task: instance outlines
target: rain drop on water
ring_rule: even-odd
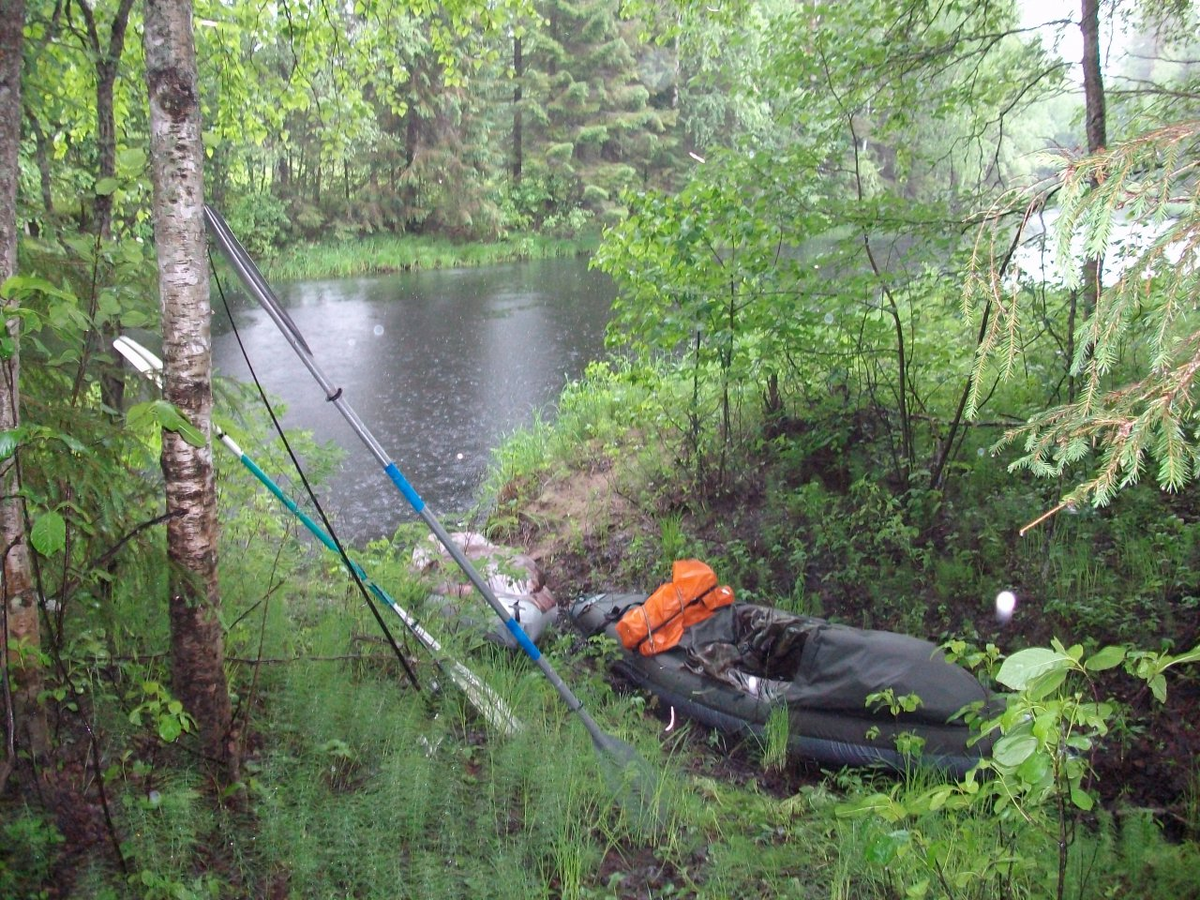
[[[380,324],[374,325],[373,334],[378,337],[384,335],[384,327]]]

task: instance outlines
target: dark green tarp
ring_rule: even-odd
[[[768,693],[793,705],[815,710],[863,714],[868,696],[890,689],[897,698],[916,694],[921,704],[914,713],[900,713],[899,720],[943,724],[969,704],[988,700],[988,693],[971,673],[947,661],[943,652],[932,642],[896,633],[853,628],[760,606],[736,604],[718,611],[711,618],[688,629],[679,647],[687,654],[688,667],[746,690]]]

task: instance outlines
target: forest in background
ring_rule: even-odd
[[[567,734],[512,662],[482,662],[569,751],[535,785],[520,768],[531,741],[486,742],[461,703],[438,725],[386,699],[399,673],[367,650],[325,565],[285,543],[292,527],[225,472],[216,663],[230,700],[214,719],[192,706],[164,659],[180,628],[159,605],[178,575],[162,553],[161,445],[180,436],[203,443],[169,403],[125,404],[125,372],[107,346],[119,329],[159,327],[150,173],[154,152],[141,9],[132,3],[24,3],[14,192],[19,264],[3,290],[22,360],[20,417],[4,421],[5,513],[15,504],[29,538],[41,643],[7,643],[5,709],[15,709],[7,675],[36,667],[43,758],[18,755],[18,719],[6,718],[6,758],[8,786],[0,888],[37,895],[247,896],[334,893],[491,896],[782,895],[808,883],[861,897],[1086,894],[1098,878],[1151,897],[1194,891],[1197,777],[1192,755],[1200,537],[1194,524],[1197,205],[1197,20],[1191,3],[1079,2],[1045,23],[1009,3],[903,0],[832,3],[196,4],[194,27],[206,194],[262,260],[321,244],[371,254],[382,236],[475,240],[601,232],[595,262],[618,283],[610,361],[563,395],[559,431],[519,436],[498,455],[492,530],[537,539],[537,505],[566,466],[615,471],[652,531],[608,546],[573,535],[559,556],[590,561],[558,573],[570,591],[619,577],[650,587],[679,552],[704,554],[748,596],[798,610],[937,635],[1016,694],[987,783],[880,785],[863,776],[813,777],[781,803],[702,780],[691,785],[722,810],[679,807],[673,841],[611,813]],[[978,626],[980,593],[1004,585],[1037,602],[1040,614],[1007,639],[1041,645],[1040,672],[1004,670],[995,632]],[[566,644],[554,652],[586,682],[587,699],[651,753],[703,753],[704,740],[661,748],[654,731],[636,730],[637,702],[610,695]],[[374,882],[352,846],[382,817],[405,839]],[[394,547],[373,547],[370,561],[406,585]],[[442,791],[405,794],[397,767],[419,771]],[[363,722],[338,696],[373,697],[377,721]],[[264,430],[250,411],[228,426],[256,443]],[[1122,783],[1153,808],[1116,813]],[[318,676],[310,661],[340,658],[346,670]],[[292,578],[287,605],[268,602]],[[764,779],[778,754],[762,748]],[[806,832],[798,808],[823,824]]]

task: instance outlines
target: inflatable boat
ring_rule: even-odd
[[[646,594],[601,593],[578,600],[569,612],[574,625],[586,636],[605,634],[617,641],[621,653],[614,669],[679,714],[727,734],[764,736],[770,713],[782,705],[787,709],[789,754],[827,766],[877,766],[904,772],[919,766],[933,767],[957,778],[973,767],[988,749],[966,722],[971,708],[992,716],[1002,705],[969,671],[948,661],[936,644],[898,633],[859,629],[772,608],[736,602],[717,610],[710,618],[689,627],[675,648],[649,655],[626,650],[617,639],[616,623],[627,611],[646,600]]]

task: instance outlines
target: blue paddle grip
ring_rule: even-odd
[[[417,492],[409,483],[394,462],[389,462],[385,468],[385,471],[396,486],[406,498],[415,512],[421,512],[424,507],[424,502]]]
[[[539,659],[541,655],[538,649],[515,619],[509,618],[504,623],[519,645],[529,657],[531,660],[535,661]]]

